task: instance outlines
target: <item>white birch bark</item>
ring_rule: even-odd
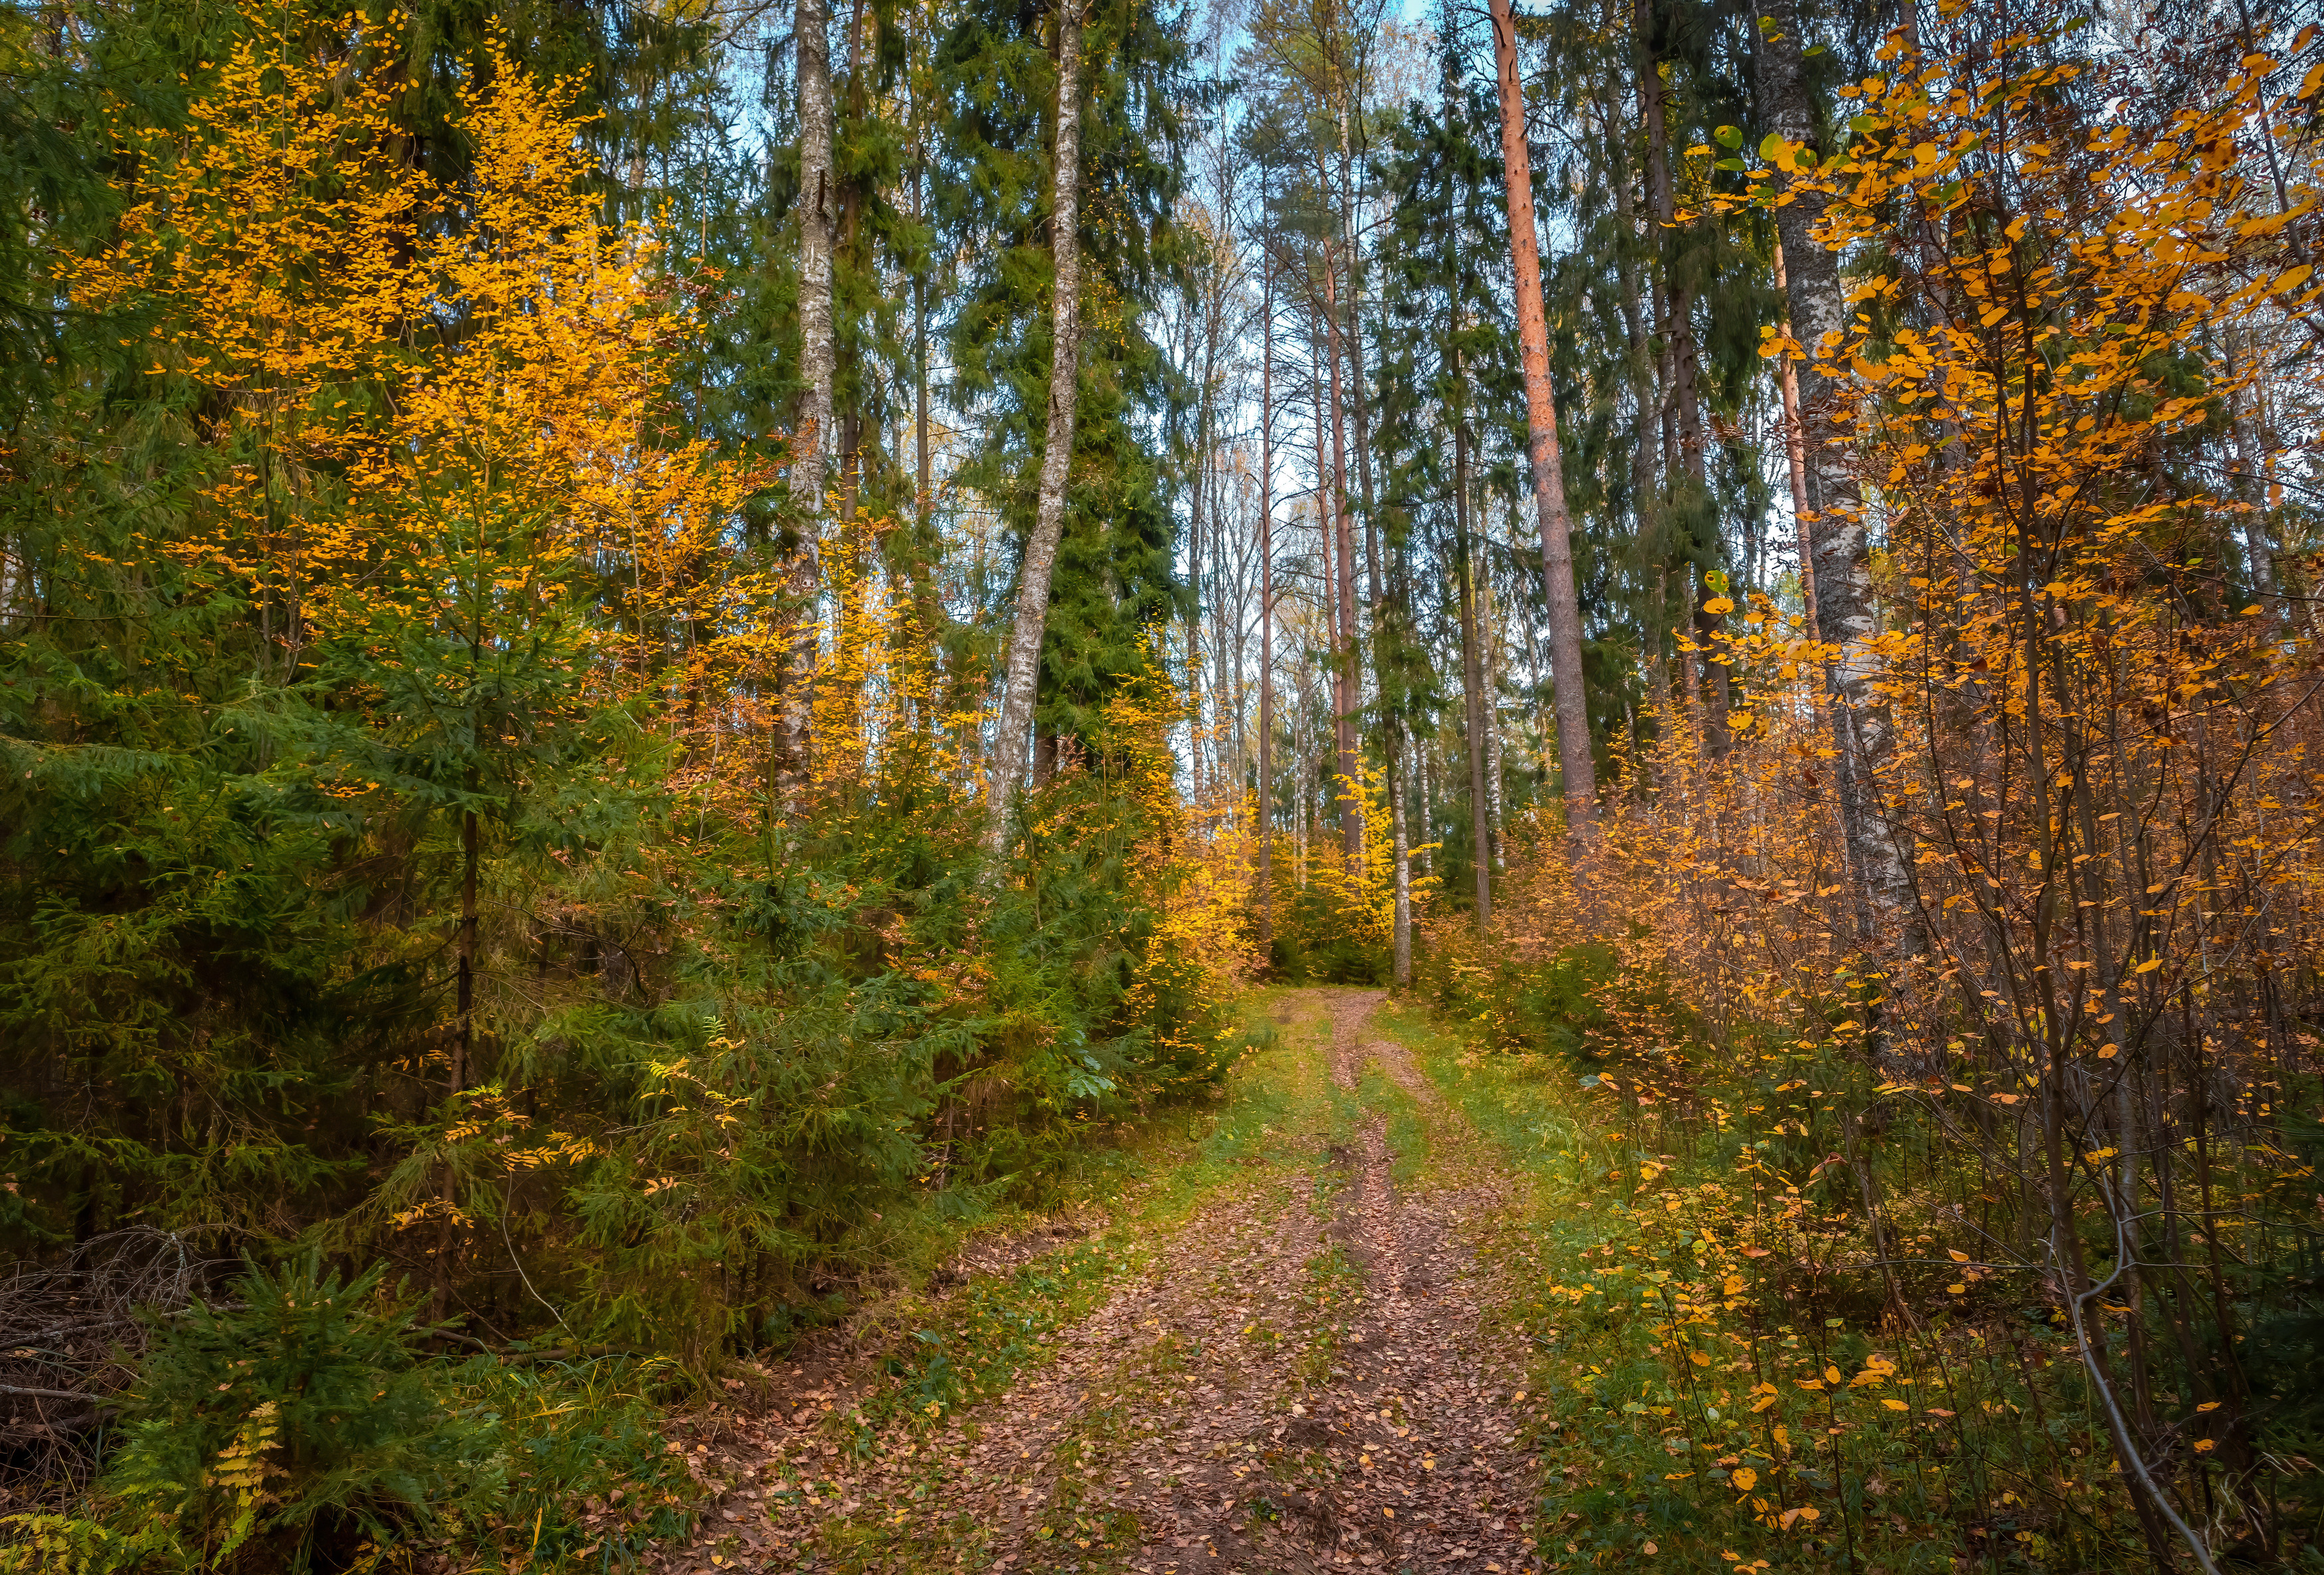
[[[835,360],[833,296],[835,111],[828,49],[829,0],[796,0],[795,26],[799,141],[799,309],[803,394],[790,474],[791,496],[798,511],[798,537],[786,576],[786,588],[795,603],[794,621],[779,683],[776,795],[787,812],[797,812],[809,769],[812,685],[819,625],[815,610],[819,581],[818,547],[835,419],[833,388]]]
[[[1038,680],[1038,662],[1056,556],[1062,534],[1072,456],[1077,390],[1081,257],[1078,245],[1079,120],[1082,56],[1079,0],[1061,0],[1058,14],[1058,90],[1056,124],[1052,242],[1054,263],[1053,345],[1046,437],[1034,528],[1028,540],[1019,577],[1015,619],[1006,659],[1004,695],[990,780],[988,844],[997,855],[1006,844],[1009,819],[1023,776]]]
[[[1809,358],[1798,369],[1799,403],[1809,500],[1812,585],[1821,637],[1838,650],[1831,676],[1843,832],[1860,886],[1863,923],[1900,922],[1912,896],[1904,863],[1881,813],[1879,780],[1895,753],[1893,724],[1873,683],[1879,670],[1870,546],[1861,487],[1832,428],[1845,391],[1821,367],[1821,345],[1850,320],[1836,256],[1812,235],[1825,203],[1812,194],[1798,191],[1775,210],[1784,257],[1790,321]],[[1772,128],[1792,143],[1809,143],[1814,134],[1803,69],[1800,25],[1794,0],[1767,0],[1770,32],[1757,51],[1759,96]]]

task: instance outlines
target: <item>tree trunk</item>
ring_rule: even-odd
[[[1841,333],[1849,319],[1835,255],[1812,238],[1826,203],[1813,193],[1801,189],[1775,211],[1787,266],[1786,296],[1795,335],[1809,355],[1798,369],[1815,603],[1821,638],[1840,648],[1832,676],[1842,825],[1862,886],[1862,905],[1877,921],[1900,920],[1909,898],[1906,872],[1879,812],[1877,781],[1895,751],[1893,730],[1886,707],[1872,687],[1880,666],[1873,647],[1876,626],[1869,545],[1860,487],[1831,427],[1841,412],[1843,391],[1819,362],[1825,337]],[[1807,144],[1812,133],[1794,0],[1768,0],[1769,32],[1756,53],[1762,112],[1775,131],[1791,143]]]
[[[1510,0],[1492,0],[1492,27],[1497,65],[1506,187],[1527,408],[1529,447],[1548,615],[1559,758],[1570,832],[1585,836],[1595,824],[1596,788],[1589,731],[1579,607],[1572,558],[1571,532],[1549,362],[1545,318],[1521,83],[1518,76]]]
[[[1187,762],[1192,801],[1198,805],[1203,799],[1205,785],[1203,705],[1204,677],[1201,620],[1203,604],[1203,550],[1202,423],[1198,419],[1193,464],[1194,480],[1188,548],[1188,586],[1190,604],[1186,626],[1186,700],[1189,728]]]
[[[1471,559],[1469,469],[1469,440],[1463,389],[1457,350],[1454,355],[1454,379],[1461,408],[1453,421],[1456,597],[1463,683],[1466,747],[1469,765],[1477,926],[1481,935],[1489,927],[1491,912],[1491,871],[1480,666]]]
[[[1502,669],[1500,656],[1502,627],[1494,596],[1489,555],[1477,578],[1477,603],[1481,689],[1485,733],[1488,843],[1497,878],[1506,868],[1501,834],[1505,822],[1502,748],[1498,704]],[[1489,543],[1492,539],[1489,517],[1480,537]]]
[[[1373,668],[1376,687],[1385,715],[1382,740],[1384,765],[1383,784],[1390,806],[1394,888],[1392,932],[1393,981],[1399,987],[1409,987],[1411,974],[1412,935],[1410,840],[1403,786],[1410,751],[1387,668],[1388,613],[1371,461],[1364,353],[1359,306],[1360,299],[1360,257],[1351,226],[1343,221],[1341,231],[1350,261],[1349,287],[1342,307],[1358,473],[1365,513],[1364,540],[1372,622]],[[1351,187],[1346,149],[1343,142],[1341,176],[1343,193]]]
[[[828,451],[834,434],[834,318],[833,299],[835,104],[828,49],[829,0],[796,0],[795,22],[800,177],[799,306],[803,382],[800,429],[790,476],[793,496],[806,512],[819,515],[823,508]]]
[[[1231,670],[1239,666],[1240,593],[1240,564],[1231,569],[1223,467],[1213,467],[1211,516],[1217,591],[1213,598],[1211,635],[1213,711],[1213,769],[1215,780],[1231,786],[1230,799],[1221,811],[1240,822],[1240,799],[1243,779],[1240,754],[1241,737],[1241,693]]]
[[[913,271],[915,352],[916,511],[923,553],[931,551],[933,544],[927,540],[933,509],[930,447],[927,316],[926,299],[926,266]],[[925,157],[915,173],[915,219],[924,219]]]
[[[1669,162],[1663,87],[1649,30],[1653,0],[1637,0],[1633,14],[1640,108],[1646,126],[1648,197],[1660,256],[1670,376],[1669,397],[1675,418],[1678,461],[1685,489],[1682,513],[1694,562],[1689,597],[1692,644],[1700,648],[1704,682],[1700,690],[1690,681],[1687,702],[1705,707],[1703,737],[1712,753],[1723,753],[1728,741],[1726,719],[1730,699],[1729,676],[1723,640],[1724,615],[1707,609],[1714,591],[1708,579],[1719,537],[1707,477],[1697,345],[1692,332],[1691,288],[1670,255],[1676,211]]]
[[[1468,515],[1466,434],[1455,430],[1455,574],[1463,691],[1465,743],[1470,779],[1471,836],[1477,926],[1481,935],[1488,928],[1491,914],[1491,882],[1490,816],[1484,740],[1485,722]]]
[[[1005,847],[1010,816],[1021,780],[1038,690],[1039,659],[1055,560],[1064,525],[1073,446],[1077,391],[1081,257],[1078,245],[1079,115],[1082,60],[1079,0],[1060,0],[1057,14],[1057,88],[1052,236],[1054,272],[1052,364],[1048,390],[1047,420],[1034,528],[1026,544],[1006,668],[1004,703],[996,737],[990,791],[988,843],[996,855]]]
[[[450,1075],[450,1092],[458,1094],[469,1084],[473,1067],[475,1036],[474,1026],[475,984],[478,927],[479,827],[475,810],[466,809],[462,814],[462,897],[457,959],[456,1007],[459,1020],[457,1045]],[[475,788],[475,772],[470,772],[470,788]]]
[[[1272,965],[1272,833],[1270,818],[1273,710],[1272,622],[1273,609],[1271,488],[1272,465],[1272,262],[1262,255],[1262,311],[1261,315],[1262,374],[1258,518],[1260,565],[1259,608],[1260,622],[1259,734],[1255,823],[1259,847],[1259,942],[1263,965]]]
[[[1625,241],[1617,258],[1621,309],[1629,351],[1628,370],[1635,410],[1635,435],[1630,446],[1634,527],[1641,554],[1651,563],[1664,551],[1660,479],[1667,472],[1662,447],[1660,369],[1645,321],[1638,270],[1638,220],[1628,158],[1628,143],[1616,91],[1609,85],[1601,88],[1600,104],[1607,130],[1607,148]],[[1651,675],[1662,674],[1661,615],[1658,601],[1650,611],[1644,634],[1644,659]],[[1629,732],[1635,736],[1637,713],[1626,707]]]
[[[785,578],[786,591],[795,603],[794,622],[779,672],[774,771],[775,797],[785,813],[797,814],[809,772],[813,668],[818,638],[814,605],[819,584],[818,546],[834,428],[835,344],[833,299],[835,105],[828,50],[829,0],[797,0],[794,28],[799,139],[799,311],[803,389],[789,480],[798,532]]]
[[[1342,857],[1346,873],[1352,878],[1360,872],[1363,821],[1355,723],[1358,685],[1356,664],[1355,576],[1352,521],[1348,506],[1343,418],[1343,392],[1335,262],[1328,241],[1323,249],[1324,324],[1329,372],[1332,470],[1330,491],[1331,508],[1325,548],[1336,566],[1337,596],[1334,617],[1333,705],[1338,780],[1334,796],[1339,808]]]
[[[1777,357],[1779,391],[1784,417],[1787,469],[1798,536],[1798,550],[1806,628],[1809,640],[1821,642],[1821,636],[1812,572],[1813,555],[1811,532],[1803,437],[1795,364],[1784,355]],[[1774,248],[1774,272],[1778,297],[1788,300],[1787,264],[1780,235]],[[1778,327],[1784,337],[1792,337],[1792,325],[1787,308]]]

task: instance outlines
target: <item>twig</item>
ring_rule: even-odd
[[[77,1401],[90,1404],[97,1404],[103,1397],[78,1391],[68,1391],[0,1384],[0,1395]]]

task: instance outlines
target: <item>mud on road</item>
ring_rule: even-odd
[[[665,1570],[1298,1571],[1340,1570],[1512,1572],[1536,1569],[1527,1513],[1537,1467],[1520,1441],[1523,1354],[1489,1316],[1495,1294],[1467,1243],[1508,1185],[1403,1048],[1372,1029],[1378,992],[1312,990],[1285,996],[1286,1018],[1328,1068],[1335,1118],[1301,1161],[1217,1189],[1089,1312],[1061,1329],[1009,1390],[914,1433],[892,1432],[860,1459],[837,1446],[822,1406],[752,1416],[722,1451],[728,1485],[707,1510],[698,1541],[658,1561]],[[1400,1186],[1388,1123],[1397,1111],[1428,1135],[1429,1162]],[[844,1392],[848,1377],[835,1374],[818,1393]]]

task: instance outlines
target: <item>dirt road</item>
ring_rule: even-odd
[[[1519,1441],[1522,1353],[1492,1329],[1493,1289],[1465,1242],[1508,1184],[1402,1047],[1370,1030],[1379,993],[1318,990],[1286,994],[1277,1011],[1296,1047],[1329,1070],[1328,1117],[1293,1160],[1216,1188],[1091,1310],[1060,1328],[1007,1392],[857,1456],[836,1443],[825,1406],[753,1417],[724,1451],[731,1484],[707,1514],[701,1542],[669,1559],[666,1570],[1191,1571],[1354,1570],[1511,1572],[1536,1569],[1527,1505],[1536,1469]]]

